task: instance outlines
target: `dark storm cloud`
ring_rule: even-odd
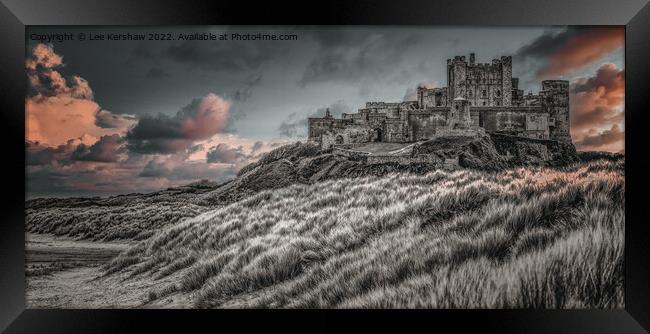
[[[138,176],[143,177],[164,177],[170,174],[171,170],[166,164],[166,163],[162,161],[158,161],[155,159],[151,159],[145,166]]]
[[[306,67],[299,83],[302,86],[312,83],[336,81],[358,82],[364,78],[371,79],[381,77],[389,69],[393,68],[400,63],[405,52],[410,47],[421,41],[420,35],[413,34],[409,35],[380,33],[352,32],[331,29],[316,31],[313,36],[320,46],[319,51]]]
[[[28,96],[33,97],[39,95],[45,97],[49,97],[65,95],[77,99],[93,100],[93,93],[87,81],[79,76],[70,76],[64,77],[60,71],[64,66],[63,61],[63,57],[55,53],[52,45],[38,44],[32,49],[25,62],[25,68],[28,79]]]
[[[578,69],[586,67],[607,54],[623,46],[624,42],[624,29],[620,27],[569,27],[558,33],[547,32],[518,50],[514,56],[516,62],[536,62],[541,64],[538,68],[536,75],[539,79],[565,75]]]
[[[328,106],[319,108],[314,112],[306,117],[293,113],[285,120],[281,124],[278,129],[280,135],[288,137],[294,137],[298,136],[301,137],[306,135],[308,124],[308,118],[324,117],[328,108],[331,115],[334,117],[340,118],[342,113],[349,113],[353,110],[344,101],[340,100],[333,103]]]
[[[145,75],[146,78],[151,79],[160,79],[165,78],[170,76],[171,75],[161,68],[157,67],[156,67],[157,68],[153,68],[149,69]]]
[[[287,51],[286,47],[282,47],[283,43],[271,41],[239,41],[213,42],[209,43],[193,41],[185,41],[179,44],[167,47],[161,51],[160,56],[175,63],[180,64],[190,69],[197,69],[215,71],[239,71],[254,70],[259,68],[266,62],[276,58],[279,54]]]
[[[244,82],[242,86],[236,89],[233,93],[229,94],[229,98],[234,101],[239,102],[244,102],[249,99],[252,94],[254,88],[259,85],[262,79],[262,74],[256,74]]]
[[[109,128],[113,129],[120,128],[124,128],[129,126],[137,121],[136,117],[132,115],[125,115],[115,114],[105,110],[98,110],[98,111],[95,117],[95,125],[101,128]]]
[[[25,145],[26,151],[26,161],[27,165],[48,165],[56,162],[62,164],[66,164],[70,163],[70,156],[77,147],[74,140],[70,140],[65,144],[55,147],[51,147],[43,145],[38,142],[30,141],[26,141]]]
[[[35,166],[42,165],[68,165],[76,161],[101,162],[117,162],[121,160],[123,154],[127,152],[125,146],[125,139],[117,134],[102,136],[98,141],[91,145],[87,145],[82,143],[77,140],[70,140],[65,144],[54,147],[45,146],[37,142],[26,141],[26,155],[27,165]]]
[[[136,126],[131,129],[126,135],[129,149],[135,152],[145,154],[153,154],[157,153],[166,154],[175,153],[189,149],[195,141],[205,139],[226,129],[228,123],[230,103],[212,93],[201,99],[195,99],[189,104],[180,110],[173,117],[162,113],[155,116],[146,115],[142,117]]]
[[[220,143],[215,147],[211,150],[207,152],[206,158],[208,163],[226,163],[231,164],[240,162],[245,160],[249,157],[243,152],[243,148],[240,146],[235,148],[223,143]]]
[[[102,162],[117,162],[121,160],[125,152],[126,154],[125,140],[123,137],[117,134],[102,136],[98,141],[91,145],[80,144],[71,155],[71,160]]]
[[[586,28],[569,27],[558,33],[554,33],[549,30],[531,42],[523,46],[515,53],[514,57],[518,58],[519,61],[524,61],[528,58],[542,59],[546,58],[569,40],[573,36],[579,35]]]

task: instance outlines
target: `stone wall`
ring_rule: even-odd
[[[357,143],[363,143],[373,141],[374,132],[366,126],[356,125],[349,125],[342,128],[336,128],[332,131],[327,131],[322,134],[320,140],[321,147],[324,149],[330,148],[334,145]]]
[[[543,111],[548,113],[549,117],[553,119],[554,126],[550,127],[549,132],[550,139],[571,142],[570,132],[569,109],[569,82],[564,80],[546,80],[542,82],[542,90],[540,93],[541,105]]]
[[[432,164],[438,164],[442,166],[445,164],[446,160],[434,155],[427,155],[405,156],[392,156],[372,155],[368,155],[363,158],[365,162],[370,165],[377,164],[385,164],[390,163],[402,165],[421,164],[421,163]],[[452,165],[454,164],[454,159],[450,159],[449,164]],[[458,161],[456,158],[455,162],[457,165]]]
[[[407,125],[409,132],[409,138],[413,141],[417,141],[427,139],[435,136],[437,130],[447,127],[449,110],[448,108],[439,109],[420,112],[410,112]]]

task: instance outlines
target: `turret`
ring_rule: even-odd
[[[448,60],[448,99],[452,100],[458,97],[466,98],[466,89],[467,63],[464,56],[456,56],[453,60]]]
[[[501,88],[502,96],[502,106],[511,106],[512,96],[512,56],[502,56],[501,59],[502,83],[502,90]]]
[[[542,110],[548,113],[550,118],[554,120],[554,125],[550,127],[549,135],[550,139],[561,141],[571,141],[570,130],[569,105],[569,82],[565,80],[544,80],[542,83],[542,90],[540,93]]]

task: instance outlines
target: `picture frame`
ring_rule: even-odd
[[[10,333],[60,333],[81,332],[106,333],[139,331],[203,325],[216,330],[227,323],[247,330],[250,326],[288,328],[298,319],[321,329],[338,330],[344,321],[354,323],[348,329],[394,328],[403,332],[423,326],[473,332],[580,333],[646,333],[650,326],[650,228],[646,222],[645,201],[648,165],[643,135],[646,131],[650,75],[650,47],[647,42],[650,38],[650,5],[644,0],[619,2],[599,0],[591,1],[524,1],[504,0],[487,2],[475,0],[434,1],[336,1],[325,3],[291,1],[252,3],[241,1],[139,1],[120,0],[97,2],[74,0],[38,1],[2,0],[0,6],[0,34],[3,46],[0,56],[0,95],[5,157],[0,165],[5,175],[4,198],[1,202],[3,217],[0,229],[0,329]],[[626,30],[625,53],[626,80],[625,155],[626,194],[625,263],[625,310],[317,310],[230,311],[180,310],[26,310],[24,264],[25,231],[24,226],[25,180],[25,162],[24,139],[25,119],[24,115],[26,82],[23,67],[27,25],[223,25],[227,24],[262,25],[458,25],[472,26],[551,25],[624,25]]]

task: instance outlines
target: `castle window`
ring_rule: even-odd
[[[486,90],[482,90],[482,97],[486,97],[487,95],[487,94]]]
[[[500,96],[501,93],[500,90],[497,90],[496,92],[496,96]]]
[[[497,101],[496,104],[498,106],[502,105],[501,104],[500,101]]]
[[[484,100],[482,104],[484,106],[486,106],[486,102]]]
[[[470,90],[469,93],[469,97],[473,97],[473,91]]]

